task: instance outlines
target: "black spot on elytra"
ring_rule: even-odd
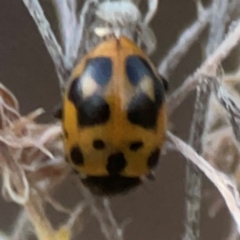
[[[157,104],[151,100],[148,96],[143,93],[140,93],[132,98],[131,102],[129,104],[127,112],[128,120],[132,123],[148,129],[153,129],[156,127],[157,123],[158,112],[159,108]]]
[[[106,85],[110,79],[112,74],[112,64],[111,59],[104,57],[95,58],[91,59],[87,62],[86,67],[83,73],[80,77],[73,80],[71,85],[69,89],[68,96],[69,100],[75,105],[77,111],[78,119],[78,124],[83,127],[86,126],[91,126],[107,122],[110,116],[110,109],[108,103],[104,99],[104,98],[96,94],[93,95],[83,99],[83,94],[81,84],[82,78],[83,78],[89,75],[94,80],[101,86]]]
[[[112,62],[110,58],[106,57],[98,57],[91,59],[87,62],[85,72],[84,70],[84,74],[89,74],[93,80],[94,80],[101,86],[105,86],[109,81],[112,75]]]
[[[128,109],[128,120],[132,123],[148,129],[154,129],[157,124],[157,120],[158,112],[160,108],[164,101],[164,87],[167,87],[167,82],[165,82],[158,76],[154,72],[152,68],[146,60],[138,56],[132,55],[127,58],[126,63],[126,72],[130,82],[136,87],[146,75],[153,81],[154,91],[154,98],[152,101],[145,93],[140,93],[132,98],[129,104]]]
[[[118,153],[113,154],[108,157],[107,170],[110,176],[111,175],[116,175],[120,173],[126,166],[127,162],[125,158],[123,153],[120,152]]]
[[[84,163],[84,158],[80,148],[77,146],[75,146],[71,148],[70,153],[70,157],[72,161],[75,165],[83,165]]]
[[[164,79],[158,75],[156,75],[151,67],[148,62],[144,59],[138,56],[134,55],[127,57],[126,64],[126,71],[129,81],[135,86],[137,86],[144,77],[144,76],[148,76],[153,81],[154,87],[155,101],[158,106],[160,106],[164,100],[164,93],[166,88],[167,90],[168,86],[168,82]]]
[[[160,154],[160,149],[157,148],[157,149],[152,152],[148,159],[148,163],[147,161],[148,166],[150,169],[156,167],[159,160]]]
[[[134,177],[124,177],[119,175],[116,175],[112,176],[96,177],[90,176],[84,179],[82,179],[83,184],[87,187],[88,187],[91,192],[98,195],[107,195],[109,196],[121,193],[125,193],[132,189],[140,184],[141,184],[141,182],[140,178]]]
[[[136,142],[132,142],[130,145],[130,150],[135,151],[136,151],[142,147],[143,146],[143,142],[141,141],[134,141]]]
[[[97,139],[93,141],[93,147],[98,150],[101,150],[105,148],[105,144],[102,140],[98,139]]]
[[[69,91],[68,97],[71,102],[75,105],[77,112],[78,118],[78,122],[79,126],[85,127],[86,126],[91,126],[99,124],[102,124],[107,122],[110,116],[110,109],[108,104],[101,96],[95,95],[95,94],[91,96],[84,99],[82,95],[81,89],[79,89],[80,82],[79,84],[80,79],[77,79],[73,81]]]
[[[81,102],[77,108],[78,112],[78,122],[80,126],[91,126],[99,124],[103,124],[107,122],[109,120],[110,114],[110,110],[109,106],[105,100],[102,97],[95,95],[92,96],[87,98]]]

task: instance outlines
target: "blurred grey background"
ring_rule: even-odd
[[[53,121],[52,112],[54,107],[60,100],[60,95],[57,78],[53,64],[33,21],[21,0],[0,0],[0,81],[10,89],[18,99],[21,107],[21,113],[25,114],[37,108],[41,107],[45,109],[47,113],[40,119],[46,122]],[[179,240],[184,232],[184,194],[185,160],[179,153],[169,153],[161,159],[157,172],[156,181],[147,183],[136,190],[124,196],[115,197],[111,200],[114,213],[119,223],[125,219],[130,219],[131,223],[126,227],[125,240]],[[179,34],[196,18],[196,10],[193,0],[160,0],[159,12],[151,24],[158,38],[158,47],[152,58],[156,66],[177,39]],[[202,207],[201,240],[225,239],[228,234],[230,222],[229,214],[225,208],[220,211],[215,219],[210,219],[208,215],[209,200],[204,197]],[[205,40],[204,36],[198,40],[170,78],[170,92],[180,84],[202,61],[202,47]],[[187,141],[193,106],[191,104],[194,98],[193,92],[190,97],[178,108],[171,120],[178,135]],[[10,232],[19,209],[16,204],[6,202],[0,198],[0,229]],[[75,186],[69,180],[56,194],[57,198],[63,200],[67,206],[72,206],[81,199],[80,193],[75,190]],[[95,239],[105,239],[99,232],[98,222],[93,218],[85,221],[83,234],[78,239],[90,240]],[[55,223],[60,223],[63,218],[49,209],[49,214]],[[42,0],[50,17],[52,12],[50,0]],[[204,190],[215,190],[208,180],[204,178]]]

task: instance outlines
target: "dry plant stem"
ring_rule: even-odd
[[[103,201],[104,211],[105,209],[106,215],[107,215],[109,220],[113,226],[116,230],[116,235],[117,235],[119,239],[123,239],[124,227],[128,221],[123,222],[123,225],[122,223],[120,227],[116,220],[111,209],[110,202],[108,198],[104,198]]]
[[[81,13],[79,16],[79,22],[77,28],[78,30],[76,34],[75,32],[75,46],[77,46],[76,49],[76,59],[81,56],[81,51],[82,53],[81,47],[82,49],[82,43],[84,39],[84,29],[87,28],[88,22],[85,20],[87,19],[86,17],[89,12],[90,7],[92,4],[96,4],[99,3],[99,0],[89,0],[87,1],[86,1],[82,8]]]
[[[57,211],[61,213],[67,214],[70,215],[71,213],[71,209],[69,209],[65,207],[59,203],[53,198],[39,189],[36,186],[34,187],[42,201],[48,203]]]
[[[238,106],[231,100],[231,96],[225,95],[225,94],[222,88],[219,92],[218,87],[218,86],[215,87],[218,89],[215,89],[217,96],[219,100],[223,107],[227,110],[229,119],[229,121],[231,124],[236,140],[240,143],[240,110]],[[216,81],[217,83],[217,80]]]
[[[193,148],[188,145],[180,139],[175,136],[169,132],[167,134],[169,141],[173,143],[174,144],[176,149],[184,156],[195,164],[208,178],[216,187],[219,191],[223,197],[230,212],[237,226],[238,231],[240,234],[240,202],[239,195],[236,184],[231,181],[228,177],[210,165],[207,160],[206,160],[195,152]]]
[[[233,49],[239,43],[240,39],[240,21],[237,21],[234,28],[232,30],[226,37],[222,43],[220,45],[214,52],[214,53],[210,55],[198,69],[195,73],[188,77],[184,82],[178,89],[173,92],[167,100],[168,106],[168,113],[170,116],[173,112],[182,102],[191,91],[196,88],[199,79],[202,74],[207,75],[214,75],[213,71],[215,71],[217,66],[228,56]]]
[[[63,46],[64,50],[64,54],[67,60],[68,68],[72,68],[72,62],[73,64],[72,58],[74,54],[74,37],[75,33],[77,30],[77,15],[76,17],[77,11],[77,5],[75,0],[67,0],[69,1],[61,0],[54,0],[55,6],[57,10],[59,17],[60,26],[60,30],[62,38]]]
[[[78,11],[77,6],[77,1],[75,0],[65,1],[67,0],[54,0],[55,5],[59,16],[61,34],[62,36],[64,50],[65,64],[67,65],[67,69],[72,69],[76,63],[76,61],[80,58],[85,54],[89,40],[86,36],[86,32],[89,31],[89,27],[92,23],[91,14],[96,5],[102,1],[98,0],[88,0],[84,1],[81,11]],[[90,17],[90,22],[88,21]]]
[[[26,239],[26,237],[30,231],[31,227],[32,229],[32,224],[30,222],[27,217],[27,215],[25,211],[21,211],[20,214],[19,214],[14,227],[13,230],[13,232],[9,240],[21,240]]]
[[[200,230],[200,212],[201,204],[202,176],[198,169],[191,163],[187,161],[186,170],[186,187],[185,185],[186,193],[186,215],[185,234],[183,239],[187,240],[189,239],[193,240],[195,239],[199,239],[200,235],[199,228]],[[209,83],[206,78],[202,78],[199,83],[197,90],[197,96],[196,98],[193,119],[191,126],[189,144],[195,149],[198,154],[201,154],[202,150],[201,140],[202,138],[204,126],[205,116],[206,111],[210,93],[210,88]]]
[[[209,34],[208,41],[205,52],[207,57],[208,56],[215,50],[216,50],[219,45],[222,41],[224,37],[225,30],[227,21],[229,17],[228,14],[229,0],[214,0],[212,6],[212,10],[213,14],[211,15],[210,24],[210,30]]]
[[[198,72],[200,72],[207,75],[207,74],[212,73],[211,69],[215,67],[219,64],[221,63],[221,61],[225,59],[229,54],[234,47],[239,43],[240,39],[240,20],[238,20],[234,25],[232,31],[227,35],[225,39],[213,53],[207,59],[201,66]]]
[[[35,230],[39,239],[43,240],[44,239],[52,239],[50,238],[54,235],[54,231],[49,221],[46,217],[44,213],[44,211],[39,201],[36,197],[35,198],[31,192],[31,195],[28,202],[25,206],[25,209],[29,216],[29,217],[35,228]]]
[[[63,86],[64,82],[69,76],[69,74],[66,62],[60,46],[52,30],[48,21],[45,16],[42,8],[38,0],[23,0],[24,3],[35,22],[47,48],[55,65],[56,70],[59,78],[61,88]]]
[[[71,230],[71,234],[74,235],[76,235],[80,233],[83,229],[84,224],[83,223],[83,218],[85,223],[86,221],[86,219],[83,215],[87,207],[87,204],[85,203],[80,203],[73,209],[66,224],[67,228]]]
[[[200,215],[202,192],[202,174],[192,163],[188,162],[186,166],[186,225],[184,238],[182,239],[189,240],[187,239],[196,240],[200,238]],[[211,85],[209,79],[205,79],[202,77],[199,82],[197,88],[197,95],[195,103],[195,107],[193,116],[193,120],[191,126],[189,144],[195,149],[198,154],[202,154],[202,139],[204,132],[205,120],[205,116],[207,112],[210,93],[211,93]],[[214,0],[212,6],[212,12],[210,24],[210,29],[208,41],[205,52],[206,56],[209,56],[218,46],[221,42],[223,38],[225,30],[226,21],[228,14],[228,0]]]
[[[31,190],[29,198],[29,200],[24,206],[27,213],[35,229],[37,237],[41,240],[70,240],[69,232],[65,229],[67,231],[63,231],[63,233],[61,233],[55,232],[46,216],[43,208],[42,203],[36,192],[32,192],[35,190]]]
[[[121,226],[119,226],[110,208],[109,200],[105,198],[106,199],[96,199],[98,200],[96,205],[92,209],[95,216],[98,220],[101,226],[102,233],[103,232],[105,232],[105,234],[104,234],[107,239],[112,240],[123,240],[123,234],[124,232]],[[108,202],[106,206],[106,201]]]
[[[157,11],[158,7],[158,0],[147,0],[148,2],[148,12],[145,17],[144,19],[144,23],[147,25],[149,25],[149,24],[154,17]]]
[[[3,188],[1,189],[6,189],[11,199],[12,199],[17,203],[22,205],[25,204],[28,199],[29,193],[29,185],[25,174],[10,154],[8,150],[8,146],[6,146],[2,143],[0,144],[1,150],[0,155],[1,159],[5,159],[5,164],[8,164],[8,166],[3,166]],[[16,188],[18,192],[14,191],[13,185],[13,183],[15,188]]]
[[[114,217],[110,208],[110,204],[108,199],[94,196],[84,187],[80,181],[78,181],[78,187],[80,184],[80,188],[83,195],[86,200],[86,202],[89,206],[91,210],[93,215],[95,216],[98,221],[100,225],[101,230],[103,234],[107,240],[123,240],[123,231],[122,227],[120,227]]]
[[[59,16],[61,34],[62,36],[64,50],[64,54],[66,59],[66,63],[68,64],[68,69],[72,69],[75,63],[79,56],[80,52],[80,48],[85,48],[82,44],[83,38],[83,33],[86,26],[86,15],[90,12],[90,8],[91,4],[100,2],[97,0],[86,0],[83,5],[81,12],[77,11],[77,4],[76,0],[72,0],[68,1],[64,0],[54,0],[55,5]]]
[[[190,48],[192,45],[198,38],[209,22],[212,10],[212,6],[211,6],[206,9],[200,11],[198,18],[195,22],[191,23],[193,24],[185,30],[178,39],[176,43],[168,52],[162,61],[159,67],[158,68],[159,73],[165,77],[168,78],[170,73],[178,64]]]

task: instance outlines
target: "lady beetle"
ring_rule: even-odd
[[[79,62],[74,70],[66,87],[63,104],[63,119],[64,141],[67,160],[80,175],[82,182],[94,193],[102,195],[111,195],[127,191],[141,183],[141,177],[148,175],[157,164],[160,154],[160,150],[165,138],[166,124],[166,116],[165,91],[168,83],[161,78],[144,52],[127,37],[122,36],[118,38],[113,37],[99,44]]]

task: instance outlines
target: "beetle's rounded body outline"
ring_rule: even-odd
[[[147,175],[156,166],[165,137],[166,125],[166,110],[164,94],[165,90],[163,81],[144,52],[129,39],[123,36],[119,38],[113,37],[99,44],[78,63],[73,72],[66,88],[66,93],[64,97],[63,116],[64,142],[66,153],[66,157],[75,170],[79,172],[83,182],[95,193],[104,194],[113,194],[127,190],[141,183],[141,177]]]

